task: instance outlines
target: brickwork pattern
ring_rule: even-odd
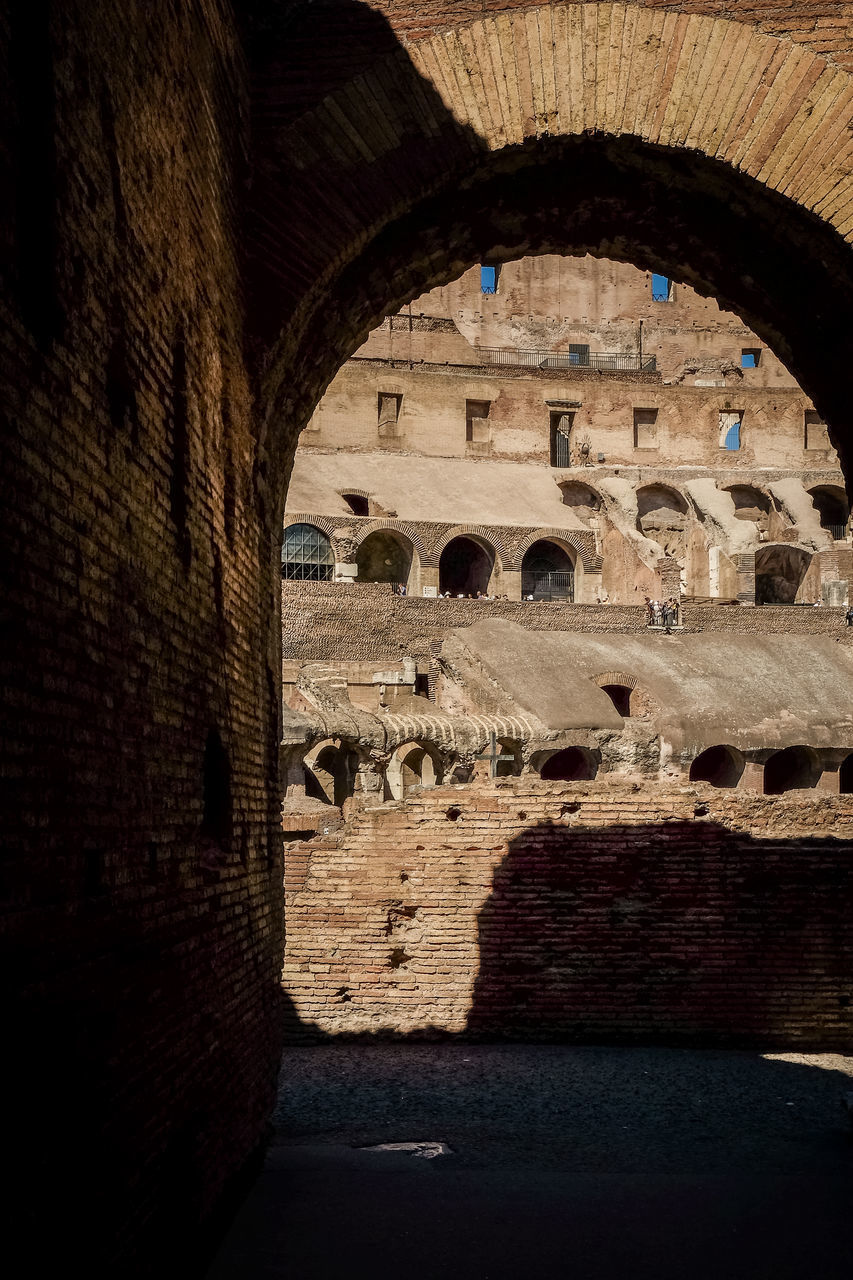
[[[90,1277],[196,1273],[200,1230],[264,1137],[279,1056],[277,980],[282,942],[276,741],[279,735],[277,565],[263,549],[276,543],[263,454],[253,437],[237,284],[236,219],[246,148],[245,64],[228,6],[218,0],[145,4],[73,0],[61,5],[5,5],[0,20],[3,289],[0,316],[4,433],[2,465],[3,627],[4,938],[10,1114],[6,1149],[15,1187],[5,1206],[24,1240],[6,1245],[36,1275],[79,1261]],[[59,1196],[46,1193],[66,1155],[71,1162]]]
[[[697,786],[643,791],[606,784],[550,784],[514,779],[473,788],[445,788],[413,794],[407,803],[358,812],[340,833],[287,846],[285,890],[288,941],[282,982],[291,1007],[290,1034],[294,1039],[329,1036],[507,1037],[848,1047],[853,1025],[853,864],[853,799],[743,797]]]
[[[406,655],[425,659],[451,629],[468,627],[485,618],[502,618],[531,630],[640,634],[647,628],[645,607],[580,605],[546,602],[467,600],[395,596],[389,584],[359,584],[293,583],[283,581],[282,586],[283,657],[290,661],[394,660]],[[683,610],[684,631],[736,634],[835,635],[841,643],[851,643],[853,630],[845,627],[843,608],[706,606],[687,604]]]

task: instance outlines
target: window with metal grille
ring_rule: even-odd
[[[589,366],[590,362],[590,348],[588,344],[569,344],[568,350],[569,354],[569,363],[573,365]]]
[[[299,523],[289,526],[285,531],[282,553],[282,577],[291,580],[329,581],[333,578],[334,556],[329,538],[319,529],[312,525]]]
[[[574,417],[572,412],[559,411],[550,413],[550,463],[552,467],[568,468],[571,464],[571,434]]]

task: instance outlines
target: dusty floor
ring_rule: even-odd
[[[841,1100],[853,1087],[853,1057],[713,1051],[485,1045],[342,1045],[292,1049],[285,1056],[276,1122],[279,1129],[263,1175],[238,1217],[210,1274],[210,1280],[286,1277],[301,1280],[370,1276],[394,1268],[411,1280],[448,1276],[486,1280],[549,1275],[608,1280],[837,1280],[853,1275],[853,1143]],[[452,1153],[428,1159],[404,1153],[360,1150],[375,1143],[444,1141]]]

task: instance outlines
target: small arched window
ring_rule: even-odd
[[[289,526],[285,531],[282,553],[282,577],[289,580],[304,580],[329,581],[333,578],[334,556],[330,540],[321,530],[312,525],[299,523]]]

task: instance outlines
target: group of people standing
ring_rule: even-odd
[[[673,627],[678,626],[679,618],[679,603],[673,596],[664,601],[655,600],[645,597],[645,603],[647,614],[647,625],[651,627],[662,627],[669,633]]]

